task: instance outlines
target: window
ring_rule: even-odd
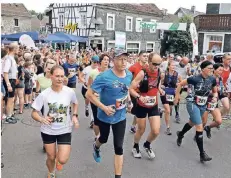
[[[133,17],[126,16],[126,31],[128,31],[132,32],[133,24]]]
[[[62,15],[59,15],[59,27],[64,27],[64,14],[60,14]]]
[[[115,30],[115,14],[107,14],[107,30]]]
[[[82,12],[86,12],[87,11],[87,7],[86,6],[82,6],[81,8],[80,6],[80,11]]]
[[[134,53],[138,54],[140,51],[140,42],[135,42],[137,41],[133,42],[131,41],[129,42],[128,40],[127,44],[127,48],[126,48],[128,53]]]
[[[150,29],[150,33],[156,33],[156,26],[152,29]],[[156,23],[157,21],[153,19],[151,19],[151,23],[152,22]]]
[[[146,51],[149,52],[153,52],[154,51],[155,43],[153,42],[147,42],[146,45]]]
[[[19,26],[19,22],[18,19],[14,19],[14,23],[15,27],[18,27]]]
[[[140,24],[141,21],[142,23],[142,18],[136,18],[136,32],[142,32],[142,28]]]
[[[85,26],[87,25],[86,21],[87,21],[86,15],[84,14],[82,15],[81,16],[81,23],[84,27]]]
[[[223,39],[222,36],[210,36],[210,41],[218,41],[222,42]]]

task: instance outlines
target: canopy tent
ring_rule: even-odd
[[[54,34],[49,34],[44,40],[45,42],[60,43],[69,43],[71,40],[68,39],[63,37],[60,37]]]
[[[2,42],[0,43],[5,44],[9,44],[15,41],[10,41],[6,39],[4,39],[0,41]]]
[[[72,42],[86,42],[88,39],[89,38],[77,36],[69,34],[62,32],[57,32],[53,34],[56,35],[56,36],[68,39]]]
[[[30,36],[34,41],[38,41],[39,39],[39,33],[35,31],[31,31],[33,32],[23,32],[11,34],[5,35],[1,35],[1,39],[12,41],[19,41],[19,38],[24,34],[26,34]]]

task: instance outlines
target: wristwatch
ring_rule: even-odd
[[[71,116],[75,116],[78,117],[78,114],[74,114]]]

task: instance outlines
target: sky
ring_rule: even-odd
[[[201,12],[205,12],[206,10],[206,4],[209,3],[230,3],[230,0],[195,0],[191,1],[187,0],[137,0],[133,2],[136,3],[145,3],[143,2],[150,3],[155,3],[159,9],[163,9],[164,8],[168,10],[168,13],[174,14],[172,13],[176,12],[179,7],[182,7],[190,9],[192,5],[196,6],[196,10]],[[44,10],[48,7],[51,2],[52,1],[47,0],[43,1],[43,0],[36,1],[28,0],[21,0],[27,8],[29,10],[34,10],[37,12],[44,12]],[[122,3],[120,2],[126,3],[130,2],[131,4],[131,0],[111,0],[111,2]],[[99,2],[97,3],[108,2],[104,0],[103,0],[89,1],[80,0],[84,3],[85,2],[91,3],[89,2]],[[62,3],[76,3],[76,0],[72,0],[66,1],[63,0]]]

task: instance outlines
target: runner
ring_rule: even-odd
[[[88,88],[90,88],[93,82],[98,75],[102,72],[106,71],[108,69],[109,63],[109,56],[106,54],[102,54],[99,59],[99,64],[100,64],[99,68],[92,70],[89,75],[88,84]],[[91,107],[93,114],[94,119],[94,123],[93,127],[95,135],[95,142],[99,136],[100,133],[99,128],[99,122],[97,116],[97,106],[95,106],[91,101]],[[97,95],[99,94],[95,93],[96,96],[99,96]]]
[[[129,70],[133,75],[133,79],[135,78],[140,71],[144,68],[148,67],[148,63],[147,65],[148,59],[148,55],[145,51],[141,51],[139,54],[139,61],[137,62],[129,68]],[[135,98],[132,96],[130,96],[133,104],[133,107],[131,111],[131,114],[135,115],[134,116],[133,122],[130,130],[131,133],[135,133],[136,131],[136,110],[137,102],[136,98]],[[138,88],[136,89],[137,93],[139,93],[139,89]]]
[[[215,78],[212,76],[213,67],[212,63],[208,61],[203,61],[200,67],[202,71],[201,74],[195,76],[189,77],[190,78],[184,80],[180,83],[179,84],[177,88],[175,97],[174,104],[178,103],[180,99],[180,92],[182,87],[188,84],[190,85],[191,92],[189,89],[189,93],[186,99],[187,101],[187,110],[190,116],[190,121],[184,125],[182,131],[178,131],[177,134],[177,145],[180,146],[185,133],[188,132],[194,125],[196,128],[196,140],[200,153],[200,162],[209,161],[213,159],[207,155],[204,150],[203,145],[203,126],[201,117],[202,117],[206,109],[206,105],[209,94],[212,89],[213,93],[213,101],[216,102],[216,98],[218,97]]]
[[[32,118],[37,121],[42,123],[41,128],[41,133],[42,139],[46,149],[47,154],[47,158],[46,163],[49,173],[48,174],[48,178],[55,178],[55,173],[54,169],[56,164],[56,170],[62,170],[63,165],[67,163],[70,155],[71,143],[72,121],[77,129],[79,127],[78,116],[77,112],[78,108],[77,99],[74,91],[67,87],[63,86],[64,74],[64,69],[60,66],[53,66],[50,72],[51,74],[52,86],[43,91],[35,100],[32,106],[33,109],[32,114]],[[73,115],[72,118],[69,114],[70,105],[73,104]],[[43,106],[44,108],[44,112],[42,116],[38,115]],[[57,143],[57,151],[56,153],[56,141]]]
[[[204,129],[206,132],[207,137],[210,139],[211,137],[211,129],[215,127],[219,127],[222,123],[222,120],[220,108],[218,108],[218,104],[216,101],[215,103],[211,102],[213,97],[212,94],[208,97],[207,109],[204,114],[202,120],[203,118],[203,123]],[[221,64],[215,64],[213,65],[214,71],[214,76],[216,80],[216,84],[218,91],[218,99],[220,100],[222,104],[225,108],[229,108],[229,100],[226,94],[227,93],[224,93],[222,80],[221,75],[223,71],[223,65]],[[214,120],[213,121],[210,125],[205,126],[207,122],[209,111],[212,115]]]
[[[170,128],[170,122],[169,124],[170,117],[170,113],[172,109],[175,93],[178,81],[180,82],[182,80],[180,75],[177,74],[179,73],[175,71],[175,62],[171,61],[172,62],[168,62],[168,64],[166,72],[161,74],[161,87],[165,92],[165,94],[161,96],[160,96],[163,106],[164,104],[165,122],[167,127],[166,134],[168,135],[172,135]]]
[[[93,56],[91,59],[92,64],[91,65],[84,68],[82,72],[80,72],[79,80],[83,83],[82,90],[82,94],[85,100],[85,114],[87,118],[89,115],[89,101],[85,96],[85,95],[87,91],[87,84],[89,76],[89,75],[92,70],[97,68],[99,63],[99,57],[97,56]],[[91,116],[90,128],[93,128],[93,121],[94,119],[92,113]]]
[[[129,109],[131,109],[131,102],[129,93],[128,89],[130,85],[132,79],[132,75],[126,68],[128,54],[123,51],[116,50],[114,60],[114,67],[104,72],[97,76],[90,89],[87,91],[86,96],[88,99],[98,107],[98,117],[99,121],[100,137],[96,141],[93,146],[93,155],[96,162],[100,162],[101,158],[100,149],[101,145],[107,142],[110,131],[110,127],[112,127],[114,144],[115,155],[114,160],[115,178],[121,178],[123,162],[123,146],[124,138],[126,127],[126,103],[128,102]],[[100,95],[100,100],[95,96],[94,92]]]
[[[134,158],[141,158],[141,155],[139,147],[139,142],[142,136],[145,131],[146,125],[146,118],[148,114],[149,123],[150,123],[151,130],[146,141],[143,146],[148,155],[149,158],[152,159],[156,156],[150,146],[152,142],[156,139],[159,134],[160,126],[160,117],[158,107],[158,99],[157,101],[158,93],[158,88],[160,89],[161,93],[165,92],[159,87],[160,79],[160,71],[159,67],[161,63],[162,59],[158,54],[154,53],[149,53],[148,60],[149,66],[146,70],[141,70],[133,81],[130,88],[130,92],[133,97],[137,99],[137,106],[136,111],[137,109],[136,115],[138,128],[134,136],[134,145],[132,151]],[[135,91],[139,84],[140,86],[140,94]]]
[[[71,53],[68,58],[67,62],[64,63],[63,66],[65,72],[65,76],[68,78],[68,82],[67,86],[73,89],[76,89],[77,78],[78,70],[79,66],[76,63],[76,55],[73,53]]]

